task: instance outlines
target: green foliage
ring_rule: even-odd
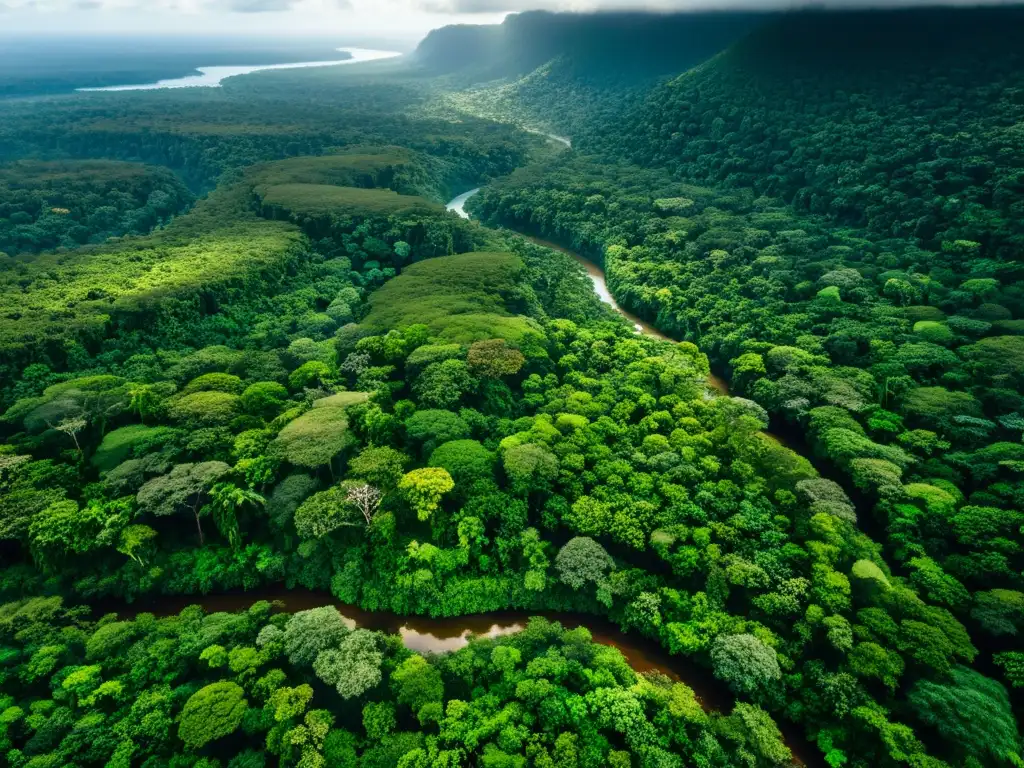
[[[313,668],[317,676],[326,683],[333,686],[343,698],[347,699],[359,697],[378,685],[382,679],[381,666],[383,662],[383,656],[380,649],[380,639],[373,633],[366,630],[358,629],[344,637],[336,649],[330,648],[320,652],[314,661]]]
[[[403,765],[424,758],[426,745],[453,760],[456,754],[485,765],[498,756],[525,764],[527,749],[544,759],[564,761],[587,751],[596,764],[629,765],[654,752],[664,761],[672,750],[682,760],[716,760],[723,766],[754,757],[765,764],[782,763],[788,753],[769,714],[755,707],[739,703],[730,715],[703,712],[691,688],[658,675],[634,674],[619,651],[593,642],[585,629],[568,630],[542,619],[532,619],[521,631],[507,637],[472,639],[462,649],[426,658],[402,648],[401,638],[357,629],[319,652],[313,668],[351,703],[305,681],[308,669],[293,667],[277,645],[260,639],[306,615],[270,616],[269,604],[256,604],[248,612],[205,614],[196,605],[164,619],[145,614],[126,622],[86,621],[80,609],[62,610],[59,601],[48,610],[26,604],[0,607],[3,617],[22,616],[20,633],[5,625],[2,642],[22,650],[79,630],[119,640],[105,645],[103,661],[84,665],[80,644],[40,646],[31,665],[57,693],[58,700],[40,699],[20,682],[0,702],[0,724],[10,747],[32,760],[52,754],[53,760],[122,765],[131,759],[174,764],[212,750],[231,766],[246,768],[277,760],[305,765]],[[427,733],[398,730],[412,712]],[[352,731],[334,727],[350,709]],[[17,677],[35,686],[36,682],[23,673]]]
[[[470,346],[467,358],[470,369],[477,375],[490,378],[497,378],[518,373],[526,362],[525,358],[522,353],[515,349],[509,348],[506,339],[490,339],[476,342]]]
[[[257,382],[247,387],[241,395],[240,405],[245,412],[256,416],[269,417],[276,415],[284,405],[288,398],[288,393],[285,387],[275,382]]]
[[[299,612],[292,616],[284,627],[284,650],[291,664],[298,666],[312,666],[321,652],[338,646],[351,630],[335,607],[328,606]]]
[[[1021,311],[1014,258],[1023,237],[1014,214],[1020,191],[994,196],[1020,175],[1021,161],[1002,152],[1004,135],[990,123],[995,114],[1019,124],[1020,104],[999,94],[1019,81],[1009,26],[1020,22],[1019,11],[963,12],[936,10],[890,14],[799,14],[767,22],[735,47],[648,92],[632,91],[630,105],[613,116],[591,113],[572,136],[579,151],[546,158],[484,188],[469,204],[478,219],[556,241],[601,265],[616,302],[674,339],[695,342],[729,378],[733,393],[758,402],[777,424],[805,437],[816,468],[839,483],[831,488],[806,465],[796,494],[802,510],[789,520],[798,528],[806,518],[838,533],[843,526],[813,518],[820,512],[875,533],[924,599],[954,611],[973,632],[1010,636],[1015,610],[989,592],[1020,592],[1023,542],[1014,511],[1019,507],[1019,334],[1011,330]],[[609,531],[619,508],[613,498],[576,492],[569,502],[573,532]],[[844,560],[844,571],[867,556],[867,541],[853,546],[835,541],[812,557]],[[903,654],[943,670],[947,656],[914,625],[916,649]],[[784,476],[782,461],[752,448],[741,459],[769,478]],[[697,547],[685,552],[691,574],[707,574],[718,557]],[[928,30],[946,33],[953,42],[937,57],[928,55]],[[619,530],[612,537],[640,547],[652,529]],[[882,580],[871,578],[854,585],[857,596],[885,594]],[[943,155],[912,126],[929,123],[947,148]],[[881,658],[874,670],[896,688],[896,666]],[[974,176],[968,157],[985,158],[985,173]],[[862,58],[866,40],[875,52],[869,65]],[[775,611],[779,597],[757,599]],[[976,48],[992,45],[991,56],[980,57]],[[736,599],[736,588],[713,599]],[[699,460],[690,444],[686,463]],[[846,494],[857,490],[858,510]]]
[[[384,446],[382,447],[367,447],[349,462],[349,471],[351,475],[372,485],[390,490],[396,486],[403,475],[405,468],[409,461],[409,457],[394,448]]]
[[[0,252],[13,256],[22,253],[35,253],[60,247],[75,248],[90,243],[101,243],[112,237],[144,234],[179,213],[192,202],[192,196],[182,181],[167,169],[124,162],[91,160],[54,162],[22,161],[0,166]]]
[[[140,509],[158,516],[172,515],[182,507],[197,507],[197,501],[212,485],[216,481],[228,473],[230,468],[222,462],[206,462],[201,464],[183,464],[175,466],[173,470],[165,476],[152,480],[140,489],[137,499]]]
[[[917,718],[935,729],[949,749],[973,758],[983,764],[993,761],[1007,761],[1019,751],[1019,735],[1006,690],[997,682],[967,668],[957,667],[952,672],[950,685],[928,681],[920,681],[909,694]]]
[[[440,206],[418,197],[400,195],[388,190],[371,189],[304,183],[270,185],[263,190],[262,203],[272,219],[280,211],[300,219],[314,218],[341,214],[366,216],[397,215],[424,212],[440,212]]]
[[[447,470],[441,467],[430,467],[411,471],[404,476],[398,484],[398,489],[412,508],[417,514],[417,518],[422,521],[428,520],[437,509],[443,496],[455,487],[455,483]]]
[[[993,635],[1016,635],[1024,626],[1024,594],[1018,591],[1001,589],[994,589],[987,591],[980,591],[974,594],[974,604],[971,610],[971,615],[985,631]]]
[[[223,426],[229,423],[236,415],[239,405],[239,397],[233,394],[217,391],[202,391],[191,394],[186,394],[173,400],[168,407],[169,416],[176,422],[186,428],[195,429],[206,427]]]
[[[645,99],[634,88],[672,70],[625,71],[654,53],[617,58],[573,49],[522,79],[437,101],[442,83],[408,71],[273,73],[211,91],[89,103],[85,98],[4,104],[0,148],[6,154],[125,155],[171,163],[202,190],[230,170],[195,209],[148,236],[3,262],[0,373],[5,414],[0,461],[1,592],[62,595],[88,601],[216,593],[280,595],[280,586],[336,597],[370,611],[450,617],[507,610],[594,613],[712,671],[743,700],[723,712],[703,711],[691,689],[654,673],[637,675],[619,652],[543,622],[439,656],[410,655],[398,638],[356,628],[331,606],[288,616],[260,603],[247,613],[99,619],[42,597],[0,607],[0,753],[18,765],[326,765],[753,766],[785,764],[791,756],[772,717],[786,717],[812,736],[831,766],[938,766],[929,748],[956,767],[1020,761],[1005,692],[959,668],[976,660],[975,633],[993,634],[1007,681],[1022,678],[1012,644],[1020,628],[1022,414],[1014,201],[1019,199],[1012,127],[1020,122],[1005,52],[997,45],[991,68],[952,66],[970,45],[955,36],[938,56],[922,56],[901,15],[914,75],[879,85],[866,72],[892,70],[893,42],[859,19],[792,15]],[[616,300],[681,343],[640,336],[595,297],[585,272],[567,255],[444,213],[431,200],[488,180],[470,206],[482,220],[553,238],[603,265]],[[448,110],[508,104],[561,106],[552,119],[573,125],[578,153]],[[843,19],[879,52],[869,68],[837,46],[841,67],[786,68],[808,54],[803,28],[833,40]],[[523,15],[500,33],[580,24],[580,18]],[[707,392],[709,357],[736,396]],[[976,119],[982,98],[1001,105],[997,115]],[[192,512],[202,546],[175,515]],[[531,147],[537,162],[508,175]],[[669,19],[665,30],[705,21]]]
[[[429,467],[437,467],[446,470],[456,486],[466,490],[472,487],[475,482],[493,477],[495,459],[494,454],[474,439],[445,442],[431,453],[428,463]]]
[[[132,457],[138,449],[150,450],[174,436],[174,431],[165,427],[150,427],[139,424],[123,427],[107,433],[93,455],[91,462],[101,472],[108,472]]]
[[[557,458],[542,446],[528,443],[513,446],[504,451],[502,455],[503,468],[510,481],[510,486],[513,492],[524,495],[532,491],[543,491],[548,489],[557,475],[559,467]]]
[[[255,182],[257,191],[288,184],[315,184],[349,187],[390,188],[407,195],[419,185],[437,184],[430,176],[431,170],[423,167],[429,161],[421,154],[400,146],[363,146],[347,148],[341,153],[314,157],[296,157],[253,167],[248,173]]]
[[[224,681],[206,686],[192,695],[184,705],[178,730],[178,735],[185,744],[193,748],[201,748],[210,742],[233,733],[241,724],[248,706],[244,690],[235,683]]]
[[[38,338],[54,339],[54,355],[63,360],[62,344],[66,348],[120,329],[144,328],[148,322],[155,334],[172,332],[160,310],[163,300],[175,297],[183,303],[179,310],[194,317],[200,313],[190,303],[197,288],[227,297],[237,285],[271,273],[298,259],[299,237],[289,226],[270,222],[246,222],[199,233],[189,232],[185,224],[160,232],[130,248],[112,245],[75,251],[69,256],[40,255],[27,268],[27,276],[0,282],[0,293],[9,312],[0,324],[0,363],[8,365],[17,360],[23,365],[37,358],[41,350],[32,343]],[[51,309],[60,306],[57,316]]]
[[[775,651],[753,635],[747,634],[718,636],[712,646],[711,653],[715,675],[724,681],[738,693],[748,695],[762,693],[770,689],[782,676]]]
[[[370,703],[364,707],[362,717],[363,726],[369,738],[378,741],[383,739],[396,728],[396,715],[394,706],[387,702]]]
[[[555,563],[562,581],[576,591],[589,584],[596,584],[599,588],[607,583],[608,572],[614,568],[614,561],[601,545],[589,537],[576,537],[564,545],[556,557]]]
[[[347,494],[344,488],[336,486],[314,494],[301,503],[294,514],[294,526],[299,535],[306,539],[320,539],[341,527],[362,524],[362,519],[357,510],[347,500]]]
[[[294,515],[300,504],[315,491],[318,486],[316,479],[304,474],[292,474],[284,478],[274,489],[267,500],[266,511],[273,527],[279,530],[289,529]]]
[[[525,338],[536,331],[536,327],[526,318],[512,316],[512,311],[526,299],[522,287],[523,262],[517,257],[507,253],[468,253],[431,260],[413,265],[370,297],[370,311],[362,323],[374,333],[416,324],[426,324],[432,334],[446,341],[466,343],[489,338],[502,338],[514,346],[522,344]],[[497,332],[484,336],[489,330]]]
[[[438,409],[425,409],[416,411],[405,422],[406,431],[410,439],[418,443],[422,443],[425,449],[433,450],[439,444],[468,438],[470,434],[470,427],[461,417],[450,411]]]
[[[315,407],[286,425],[271,444],[271,449],[281,458],[296,466],[313,469],[330,464],[337,455],[350,446],[349,423],[344,406]]]
[[[428,704],[441,701],[444,693],[444,685],[439,670],[429,664],[422,656],[411,655],[400,664],[392,674],[392,684],[398,703],[407,705],[415,712],[419,712]]]

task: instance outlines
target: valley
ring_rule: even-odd
[[[456,768],[734,768],[973,768],[1021,765],[1024,603],[1024,259],[1023,58],[1018,7],[772,13],[515,13],[500,24],[443,26],[404,56],[353,48],[346,66],[272,64],[255,75],[206,67],[199,87],[144,85],[0,102],[0,766]]]

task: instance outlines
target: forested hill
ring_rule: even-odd
[[[798,13],[770,22],[727,51],[651,93],[628,117],[597,129],[599,135],[578,142],[582,147],[614,153],[648,166],[666,168],[677,177],[707,183],[753,187],[758,193],[782,197],[803,211],[826,214],[844,224],[865,225],[881,235],[919,238],[927,248],[958,239],[977,241],[991,253],[1009,254],[1024,245],[1024,132],[1024,54],[1019,43],[1024,14],[1020,7],[982,10],[935,9],[886,13]]]
[[[0,165],[0,265],[6,256],[101,242],[111,237],[127,234],[144,234],[182,210],[193,201],[192,195],[180,179],[168,169],[134,163],[95,160],[54,162],[24,161]]]
[[[418,47],[413,58],[432,74],[459,74],[470,80],[482,81],[524,75],[559,57],[571,61],[576,76],[621,79],[676,74],[704,61],[741,37],[766,18],[762,13],[697,13],[662,15],[646,13],[599,13],[595,14],[555,13],[539,11],[513,15],[497,26],[449,26],[431,32]]]

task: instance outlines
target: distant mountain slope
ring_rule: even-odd
[[[411,60],[428,74],[444,76],[455,88],[451,101],[457,111],[574,136],[588,129],[590,123],[609,123],[656,85],[712,57],[770,17],[754,13],[567,13],[529,12],[508,17],[503,24],[491,26],[452,26],[433,31],[420,45]]]
[[[536,11],[509,16],[500,26],[451,26],[432,31],[420,44],[413,56],[415,61],[433,74],[460,74],[473,82],[525,75],[555,58],[564,57],[573,62],[574,75],[582,77],[645,77],[679,73],[715,54],[736,40],[765,18],[761,13],[695,13],[666,15],[647,13],[555,13]]]
[[[1024,246],[1024,46],[1024,8],[980,10],[930,10],[891,12],[882,21],[877,13],[808,13],[789,16],[765,25],[722,54],[649,94],[626,118],[605,125],[581,143],[586,148],[607,151],[649,166],[664,167],[683,179],[744,186],[794,202],[798,209],[827,214],[844,223],[863,225],[883,234],[918,237],[929,248],[956,238],[981,242],[988,253],[1010,256]]]

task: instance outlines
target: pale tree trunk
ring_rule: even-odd
[[[197,500],[196,504],[192,508],[196,523],[199,537],[200,547],[204,546],[204,536],[200,521],[199,508],[199,501]]]

